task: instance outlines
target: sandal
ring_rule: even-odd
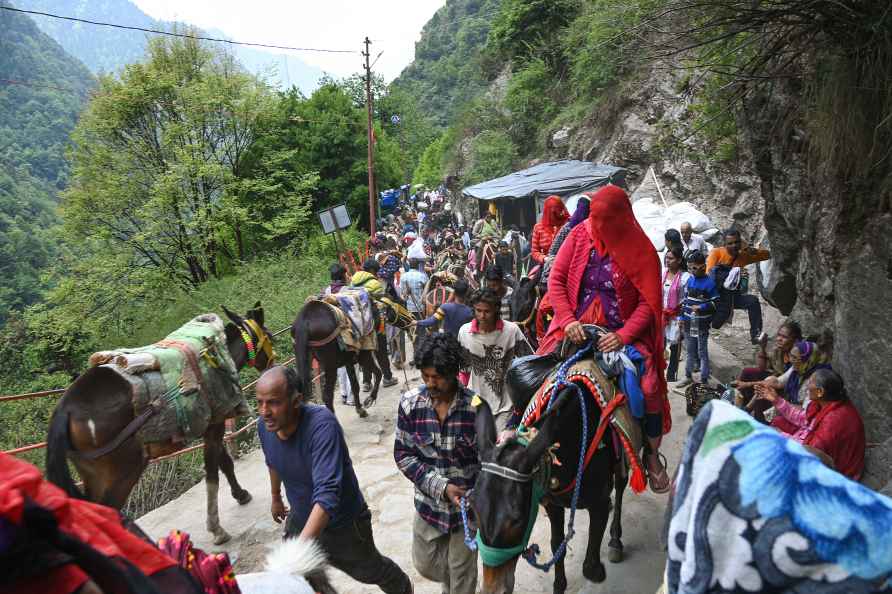
[[[655,472],[646,467],[646,471],[649,485],[652,492],[656,494],[666,494],[670,489],[671,485],[671,481],[667,470],[668,464],[665,457],[660,453],[658,455],[662,468],[659,472]]]

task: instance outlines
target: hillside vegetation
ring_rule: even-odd
[[[0,327],[11,312],[37,301],[43,286],[42,273],[55,254],[55,241],[50,229],[56,221],[57,192],[66,186],[70,168],[64,158],[70,134],[95,82],[88,70],[36,27],[26,16],[0,10],[0,73],[4,80],[0,81]]]

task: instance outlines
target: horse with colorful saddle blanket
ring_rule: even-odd
[[[242,394],[237,369],[227,347],[227,341],[222,319],[215,314],[203,314],[191,320],[159,342],[144,347],[116,349],[94,353],[89,359],[90,367],[102,366],[115,372],[131,386],[134,415],[138,416],[151,406],[158,409],[139,430],[145,443],[168,441],[180,442],[203,436],[209,425],[221,422],[227,418],[247,414],[249,410]],[[264,334],[259,328],[255,331],[262,341]]]

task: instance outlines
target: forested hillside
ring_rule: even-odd
[[[42,30],[58,42],[68,53],[84,62],[95,74],[117,72],[125,65],[140,60],[146,51],[147,41],[151,35],[141,31],[99,26],[33,14],[33,19]],[[16,0],[15,5],[20,8],[102,22],[167,31],[177,28],[184,29],[187,25],[159,21],[146,14],[130,0]],[[286,59],[283,55],[244,46],[233,46],[229,48],[242,65],[252,73],[270,76],[272,83],[284,89],[295,86],[308,95],[314,90],[323,73],[320,69],[306,63],[297,56],[289,55]],[[204,34],[217,38],[228,38],[224,31],[210,30]]]
[[[57,193],[65,187],[69,171],[65,156],[70,134],[95,82],[88,70],[43,33],[26,16],[0,11],[0,111],[0,326],[10,312],[36,301],[43,285],[41,275],[55,252],[55,244],[51,228],[56,222]]]
[[[415,48],[415,59],[391,85],[392,88],[405,90],[415,96],[425,114],[444,129],[461,106],[481,93],[487,86],[485,67],[480,50],[485,45],[491,24],[498,12],[501,0],[448,0],[424,27]]]

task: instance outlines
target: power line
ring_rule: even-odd
[[[43,89],[47,89],[80,94],[86,94],[87,90],[80,91],[73,88],[65,88],[57,86],[23,80],[0,78],[0,84],[26,86],[32,88]]]
[[[258,47],[283,50],[313,52],[354,54],[361,53],[354,50],[345,50],[293,47],[259,43],[241,42],[226,39],[184,34],[161,30],[103,22],[37,11],[21,9],[5,5],[0,5],[0,9],[21,13],[48,17],[82,23],[143,32],[198,40],[225,43],[232,45]]]

